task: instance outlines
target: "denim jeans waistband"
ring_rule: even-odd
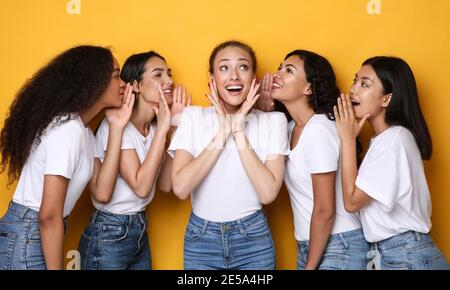
[[[113,213],[100,210],[96,210],[93,215],[92,214],[91,221],[92,223],[103,222],[111,222],[125,224],[130,224],[134,222],[136,222],[147,223],[147,219],[146,212],[144,211],[139,212],[139,213],[127,215]]]
[[[237,220],[225,222],[215,222],[206,220],[199,217],[192,212],[189,221],[190,224],[203,229],[204,232],[208,228],[210,231],[219,233],[223,231],[231,232],[236,231],[242,232],[246,228],[259,222],[267,222],[265,214],[263,210],[259,210],[254,213]]]
[[[332,234],[329,238],[328,243],[341,240],[342,241],[349,241],[353,239],[354,238],[363,238],[364,236],[362,228],[358,228],[360,229],[357,229],[340,233]],[[309,240],[305,240],[307,241],[297,241],[298,244],[304,246],[309,246]]]
[[[395,235],[391,237],[381,241],[373,243],[373,245],[376,249],[385,250],[386,250],[398,247],[406,244],[412,241],[425,242],[431,241],[431,237],[430,237],[429,233],[422,233],[415,231],[410,230],[410,231]]]
[[[11,201],[7,212],[5,216],[7,216],[11,220],[19,221],[23,222],[24,221],[30,223],[39,223],[39,212],[26,206],[20,204],[13,201]],[[64,232],[66,232],[67,226],[67,222],[68,218],[66,216],[64,219],[63,217],[64,227]]]
[[[9,213],[23,220],[34,220],[38,221],[39,217],[39,212],[36,211],[28,207],[15,202],[11,201],[9,205],[8,212]]]

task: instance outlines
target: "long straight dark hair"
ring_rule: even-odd
[[[370,65],[373,69],[383,85],[384,94],[393,94],[386,112],[385,120],[388,125],[398,125],[407,128],[413,135],[419,148],[423,160],[429,160],[432,155],[432,141],[431,136],[420,106],[416,83],[413,73],[409,65],[402,58],[383,56],[378,56],[365,60],[363,65]]]

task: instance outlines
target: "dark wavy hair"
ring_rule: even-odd
[[[209,73],[213,75],[214,69],[214,61],[218,53],[224,49],[228,47],[236,47],[240,48],[245,51],[250,55],[253,72],[257,73],[256,72],[257,66],[257,62],[256,55],[253,49],[248,45],[242,42],[235,40],[231,40],[222,43],[216,46],[213,50],[210,56],[209,61]]]
[[[285,60],[292,56],[298,56],[304,63],[304,69],[307,83],[310,83],[312,93],[308,98],[308,104],[313,109],[316,114],[325,114],[329,120],[334,121],[335,119],[333,108],[337,104],[337,100],[341,93],[336,83],[336,79],[334,71],[328,60],[324,57],[311,51],[303,50],[295,50],[286,55]],[[361,155],[363,151],[363,148],[359,138],[356,139],[356,154],[358,166],[360,165],[362,160]],[[290,122],[292,118],[288,111],[282,103],[278,101],[275,101],[275,110],[283,112]]]
[[[0,135],[0,149],[2,156],[0,173],[8,169],[8,185],[18,178],[23,167],[28,158],[32,148],[40,143],[43,132],[55,118],[55,126],[66,122],[70,119],[63,117],[70,113],[78,113],[89,108],[103,95],[112,78],[114,58],[110,50],[106,48],[93,46],[79,46],[70,49],[59,55],[43,67],[28,80],[18,92],[12,104]]]
[[[384,90],[383,94],[392,94],[391,100],[386,110],[385,120],[388,125],[397,125],[405,127],[412,133],[419,148],[423,160],[429,160],[432,155],[432,139],[420,106],[416,83],[413,73],[409,65],[402,58],[383,56],[377,56],[366,60],[363,64],[371,66],[380,80]]]
[[[337,105],[337,99],[340,95],[340,91],[336,83],[336,79],[333,68],[327,59],[315,53],[305,50],[295,50],[286,55],[285,60],[292,56],[298,56],[304,63],[304,69],[307,83],[310,83],[312,94],[308,98],[309,106],[313,109],[316,114],[325,114],[330,120],[334,120],[333,106]],[[292,118],[282,103],[277,101],[276,106],[277,109],[285,113],[289,121],[293,119]]]

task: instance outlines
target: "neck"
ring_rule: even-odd
[[[376,136],[377,136],[390,127],[386,122],[385,119],[385,114],[379,114],[379,115],[371,119],[369,119],[369,123],[370,123],[373,129],[375,137]]]
[[[102,111],[103,107],[102,107],[97,103],[94,104],[94,105],[87,109],[79,113],[79,115],[85,127],[86,127],[91,120]]]
[[[149,103],[145,103],[141,98],[139,102],[134,110],[130,119],[130,120],[133,124],[142,134],[146,136],[148,134],[150,126],[155,116],[155,112],[151,109],[158,106],[158,104]]]
[[[297,126],[304,127],[309,120],[315,113],[313,109],[309,107],[308,103],[307,102],[307,98],[297,98],[296,100],[288,102],[283,103],[294,121]]]
[[[240,106],[236,106],[225,103],[223,103],[227,114],[235,114],[238,110]]]

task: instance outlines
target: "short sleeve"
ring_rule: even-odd
[[[83,133],[80,128],[73,127],[73,129],[70,124],[63,124],[48,129],[45,138],[45,166],[44,175],[56,175],[65,177],[71,180],[83,150]]]
[[[94,135],[93,133],[89,128],[89,134],[90,144],[91,144],[94,156],[94,158],[104,158],[104,151],[103,151],[101,143],[98,140]]]
[[[108,146],[109,130],[109,123],[105,118],[100,125],[98,129],[96,135],[97,145],[99,148],[100,153],[101,151],[101,158],[104,158],[104,156]],[[132,131],[132,128],[130,128],[131,124],[129,123],[128,123],[124,130],[122,135],[121,150],[130,149],[135,149],[135,144],[134,144],[131,131]]]
[[[408,169],[404,168],[406,153],[395,154],[388,150],[373,150],[365,158],[359,170],[355,185],[371,197],[382,204],[382,208],[387,212],[391,211],[400,196],[407,192],[411,185],[411,182],[408,173]]]
[[[167,152],[173,158],[175,155],[176,150],[182,149],[187,151],[195,157],[196,152],[195,147],[195,139],[194,132],[196,120],[196,115],[197,111],[202,108],[194,107],[186,107],[181,116],[180,121],[177,128],[175,133],[172,139]]]
[[[301,150],[304,150],[305,162],[309,173],[312,174],[326,173],[330,172],[337,171],[339,167],[340,147],[340,142],[337,136],[332,133],[329,128],[321,124],[314,124],[313,126],[309,127],[304,137],[305,143]]]
[[[269,142],[267,149],[265,153],[264,160],[267,160],[268,155],[288,155],[290,151],[289,145],[288,130],[288,125],[287,120],[284,114],[276,112],[274,113],[269,113],[268,117],[270,118],[269,121],[270,127]]]

